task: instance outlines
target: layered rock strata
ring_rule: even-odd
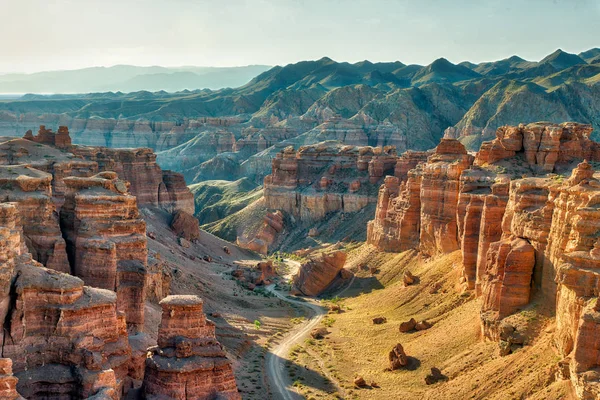
[[[335,279],[343,269],[347,255],[341,250],[330,252],[322,252],[313,257],[306,263],[301,266],[298,273],[294,278],[293,282],[294,290],[299,293],[308,296],[316,296],[322,293]]]
[[[24,242],[35,260],[52,269],[63,272],[70,272],[69,264],[67,259],[65,242],[59,226],[58,217],[52,195],[52,175],[27,166],[0,166],[0,201],[17,203],[24,234]]]
[[[551,307],[556,305],[557,325],[555,339],[558,350],[564,358],[560,365],[567,365],[565,374],[571,381],[579,399],[598,398],[600,391],[600,347],[594,338],[600,331],[598,299],[600,262],[600,215],[597,210],[600,199],[600,183],[590,162],[600,161],[599,144],[590,140],[591,126],[572,123],[555,124],[535,123],[498,129],[495,140],[483,143],[474,160],[453,140],[444,140],[426,162],[407,172],[405,182],[396,177],[388,177],[380,190],[376,217],[368,225],[368,242],[384,250],[397,252],[416,247],[428,256],[461,249],[462,257],[461,283],[465,289],[474,289],[482,299],[481,319],[483,335],[489,339],[503,341],[503,319],[527,306],[535,292]]]
[[[136,197],[129,194],[127,183],[119,179],[115,173],[105,172],[90,178],[64,178],[68,191],[60,214],[62,231],[65,237],[73,274],[83,279],[85,283],[92,286],[111,290],[117,293],[118,309],[125,313],[130,331],[135,332],[142,328],[144,320],[144,309],[147,255],[145,222],[139,218]]]
[[[121,178],[130,182],[130,192],[137,197],[139,205],[148,205],[159,206],[170,212],[183,211],[193,214],[195,210],[193,195],[187,188],[183,175],[175,172],[161,169],[156,162],[156,155],[150,148],[130,149],[118,149],[76,146],[70,150],[76,155],[86,160],[95,162],[98,166],[98,171],[112,171],[117,173]]]
[[[143,391],[146,399],[176,400],[197,399],[218,399],[236,400],[240,399],[231,365],[215,336],[215,325],[207,320],[203,312],[203,302],[198,296],[169,296],[161,301],[162,317],[158,335],[158,346],[151,349],[151,354],[147,359],[143,387]]]
[[[12,369],[19,380],[16,386],[20,393],[28,399],[54,398],[59,399],[82,399],[97,395],[106,395],[116,399],[127,385],[131,349],[127,340],[124,314],[117,312],[116,297],[113,292],[85,286],[80,278],[47,269],[32,259],[21,240],[23,236],[16,203],[1,203],[0,208],[0,270],[3,285],[0,292],[4,324],[2,346],[3,356],[12,359]],[[17,382],[9,377],[9,363],[4,362],[0,378],[11,385]],[[8,386],[7,393],[13,396],[12,386]]]
[[[13,376],[12,369],[12,360],[8,358],[0,358],[0,398],[7,400],[24,400],[24,398],[18,393],[16,388],[18,380],[17,378]]]
[[[316,221],[324,218],[328,213],[337,211],[355,212],[376,201],[374,184],[379,183],[387,172],[392,172],[396,164],[395,147],[380,148],[345,146],[330,142],[324,142],[315,145],[303,146],[296,152],[291,146],[277,154],[272,163],[272,174],[264,178],[264,193],[265,203],[268,208],[283,211],[303,221]]]

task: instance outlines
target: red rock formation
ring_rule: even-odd
[[[299,292],[307,296],[316,296],[323,292],[334,280],[342,270],[344,266],[346,258],[346,254],[341,251],[335,251],[331,253],[326,253],[322,252],[311,258],[310,261],[302,265],[298,273],[294,278],[293,287]]]
[[[160,254],[154,254],[148,257],[147,277],[146,284],[146,296],[148,300],[157,303],[161,300],[169,295],[171,290],[172,273],[170,268],[167,263],[160,259]]]
[[[407,180],[409,171],[417,167],[418,164],[426,163],[428,157],[430,154],[429,152],[407,151],[398,157],[396,163],[394,171],[394,176],[398,177],[401,183]]]
[[[177,211],[174,215],[170,225],[172,230],[180,237],[182,237],[189,241],[193,241],[200,238],[200,234],[199,221],[192,215],[184,211]]]
[[[23,139],[25,139],[33,141],[37,143],[54,146],[58,148],[65,149],[70,148],[71,144],[71,140],[67,126],[59,126],[59,129],[57,133],[55,133],[51,130],[46,129],[44,125],[40,125],[40,128],[37,135],[33,137],[31,130],[27,131]]]
[[[235,400],[240,399],[230,362],[215,337],[215,325],[204,317],[202,300],[196,296],[169,296],[160,302],[163,311],[158,336],[158,346],[151,349],[151,356],[147,358],[143,389],[146,400],[171,399],[182,400],[219,398],[220,399]]]
[[[497,131],[495,140],[483,144],[475,162],[476,165],[490,164],[506,158],[512,157],[522,151],[528,164],[540,171],[549,172],[553,171],[556,163],[567,163],[573,160],[580,160],[585,159],[594,160],[598,159],[600,149],[599,145],[589,139],[592,129],[591,125],[578,124],[569,122],[558,125],[556,124],[539,122],[526,125],[521,124],[517,127],[511,126],[500,127]]]
[[[0,398],[7,400],[24,400],[24,398],[17,392],[16,388],[18,380],[17,378],[13,376],[12,369],[12,360],[8,358],[0,358]]]
[[[535,262],[535,251],[532,245],[522,238],[515,238],[495,242],[490,245],[487,255],[485,275],[481,284],[482,288],[483,304],[481,309],[484,335],[498,341],[497,326],[499,321],[529,303],[532,275]]]
[[[420,192],[422,176],[419,168],[409,171],[407,181],[400,186],[398,177],[386,177],[385,183],[380,190],[375,220],[369,222],[367,229],[367,242],[384,251],[401,252],[419,246],[421,201]]]
[[[115,173],[105,172],[90,178],[64,178],[69,191],[66,196],[65,203],[61,211],[61,223],[72,267],[73,274],[83,279],[86,284],[96,287],[117,291],[118,309],[126,314],[128,327],[134,333],[143,326],[147,255],[145,222],[139,219],[136,198],[128,193],[128,184],[117,178]]]
[[[480,280],[482,275],[485,271],[485,262],[487,250],[491,242],[500,240],[502,231],[500,222],[504,213],[510,180],[508,176],[498,174],[475,166],[463,172],[461,176],[459,200],[457,210],[458,234],[463,260],[463,277],[466,288],[474,289]]]
[[[76,155],[98,164],[98,171],[114,171],[123,179],[130,182],[130,192],[138,198],[138,204],[159,206],[170,212],[174,212],[180,210],[193,214],[195,210],[193,195],[188,189],[181,174],[170,171],[163,171],[156,162],[156,155],[150,148],[130,149],[115,149],[99,147],[90,147],[76,146],[70,150]]]
[[[0,171],[0,201],[18,203],[19,211],[25,237],[25,242],[34,259],[40,262],[49,268],[63,272],[70,272],[69,264],[67,258],[65,242],[61,233],[55,206],[52,197],[52,190],[51,185],[52,175],[29,167],[15,166],[1,166]]]
[[[238,236],[236,241],[238,246],[266,255],[272,244],[276,241],[278,234],[282,232],[284,228],[284,217],[281,211],[277,211],[273,212],[266,212],[262,223],[256,232],[252,231],[245,232],[243,235]]]
[[[396,153],[394,147],[379,148],[348,146],[325,142],[314,145],[302,146],[296,153],[291,146],[277,154],[272,163],[272,174],[264,178],[264,190],[265,205],[269,208],[283,211],[303,221],[314,221],[324,219],[328,213],[339,211],[348,212],[356,212],[377,200],[371,195],[373,185],[381,180],[385,174],[392,171],[396,163]]]
[[[600,185],[590,164],[581,162],[566,181],[561,175],[542,175],[552,171],[561,172],[571,169],[574,161],[587,158],[593,161],[599,160],[599,144],[589,140],[591,126],[572,123],[555,124],[536,123],[498,129],[495,140],[483,144],[475,159],[475,166],[469,167],[469,157],[455,141],[444,140],[425,164],[406,172],[407,182],[401,184],[401,179],[389,178],[381,189],[375,219],[368,225],[368,241],[384,250],[400,251],[405,243],[418,244],[409,238],[420,228],[421,251],[431,256],[460,248],[463,257],[462,280],[466,289],[474,289],[483,299],[481,316],[483,335],[494,340],[502,340],[502,319],[528,304],[532,292],[539,289],[540,297],[551,306],[556,304],[556,343],[567,367],[564,374],[569,377],[579,398],[593,398],[600,397],[600,380],[596,372],[600,367],[600,346],[595,338],[600,334],[600,308],[598,301],[600,290],[600,213],[597,209],[600,202]],[[401,222],[407,219],[409,207],[399,207],[399,203],[418,205],[420,200],[419,212],[410,216],[412,230],[408,238]],[[398,160],[397,170],[404,171],[405,161]],[[417,187],[410,190],[411,178]]]
[[[46,398],[86,398],[101,392],[111,394],[114,399],[127,381],[131,351],[127,340],[124,315],[117,312],[115,294],[106,290],[84,287],[81,279],[45,268],[33,260],[21,241],[22,235],[16,203],[2,203],[0,207],[0,273],[2,277],[1,308],[4,323],[2,347],[3,356],[12,359],[14,372],[19,381],[17,388],[24,396],[31,399]],[[12,385],[16,381],[8,377],[10,364],[4,362],[0,379]]]
[[[420,239],[420,249],[424,254],[432,255],[451,252],[458,249],[458,231],[456,214],[459,194],[459,183],[461,173],[473,163],[473,157],[467,153],[463,145],[455,139],[442,139],[435,151],[428,159],[427,163],[423,167],[421,186],[421,216]]]
[[[195,208],[194,197],[190,190],[188,189],[184,178],[182,174],[164,169],[162,172],[162,184],[159,186],[158,205],[168,211],[173,212],[182,211],[192,215],[195,213]]]

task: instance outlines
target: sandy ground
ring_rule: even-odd
[[[567,382],[554,380],[557,357],[550,341],[555,319],[549,317],[533,302],[531,306],[516,315],[532,334],[525,346],[512,355],[499,357],[497,344],[483,341],[481,337],[479,317],[480,301],[468,293],[462,293],[457,287],[460,256],[459,251],[434,260],[423,260],[414,252],[400,253],[380,253],[365,245],[351,252],[346,267],[356,272],[356,278],[352,286],[335,302],[342,307],[342,313],[325,316],[330,334],[321,340],[306,340],[287,356],[294,365],[287,371],[296,378],[294,388],[307,399],[433,399],[437,400],[484,399],[568,399],[571,395]],[[396,343],[401,343],[412,362],[408,369],[388,371],[388,354]],[[399,333],[398,324],[411,318],[433,322],[433,328],[419,332]],[[427,386],[423,380],[433,366],[441,369],[449,381]],[[401,281],[402,273],[408,269],[419,278],[417,285],[405,287]],[[358,375],[367,381],[367,388],[356,388],[353,382]],[[376,317],[385,317],[388,322],[377,326],[371,320]],[[368,268],[373,267],[376,271],[373,275]],[[308,365],[308,370],[300,367]]]

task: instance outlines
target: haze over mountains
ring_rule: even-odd
[[[172,92],[188,89],[204,88],[215,89],[241,86],[258,74],[271,67],[263,65],[254,65],[238,67],[196,67],[192,66],[174,67],[163,67],[157,66],[145,67],[126,65],[118,65],[110,67],[96,67],[73,70],[40,72],[31,74],[0,74],[0,93],[83,93],[113,91],[130,92],[142,90],[156,91],[163,90]]]
[[[21,136],[28,129],[36,130],[39,125],[69,125],[75,143],[113,147],[150,147],[157,150],[166,167],[183,172],[190,183],[213,179],[250,177],[259,183],[270,167],[270,158],[283,147],[304,145],[329,140],[355,145],[396,146],[399,152],[409,149],[424,150],[434,148],[442,137],[459,138],[469,149],[477,149],[482,141],[491,138],[499,126],[527,121],[572,121],[592,124],[598,133],[600,126],[600,49],[596,48],[577,54],[557,50],[538,62],[526,61],[516,56],[494,62],[454,64],[441,57],[427,66],[407,65],[400,62],[373,63],[368,61],[354,63],[338,62],[327,58],[274,67],[261,73],[243,86],[216,90],[204,89],[186,90],[170,93],[166,91],[108,92],[83,94],[27,95],[19,99],[0,101],[0,135]],[[73,84],[107,85],[107,81],[71,78]],[[150,74],[133,77],[130,81],[150,79],[160,73],[150,68]],[[117,69],[97,69],[108,75]]]

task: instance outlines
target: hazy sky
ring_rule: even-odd
[[[181,65],[225,66],[256,64],[285,64],[307,59],[317,59],[326,55],[338,61],[384,61],[399,60],[405,63],[427,64],[442,56],[454,62],[469,60],[475,62],[494,60],[517,54],[526,59],[537,60],[559,47],[572,53],[600,46],[600,0],[143,0],[0,0],[0,72],[27,72],[58,69],[72,69],[90,66],[122,64],[174,66]]]

